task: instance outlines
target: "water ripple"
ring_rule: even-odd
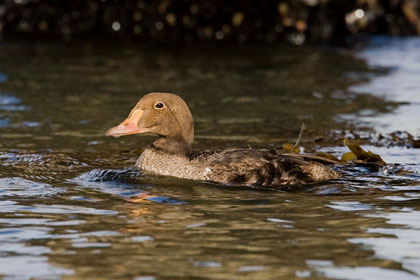
[[[0,259],[0,270],[5,279],[17,279],[21,280],[32,279],[36,278],[39,279],[59,279],[63,275],[72,275],[75,271],[71,269],[67,269],[54,266],[48,263],[48,257],[40,256],[29,256],[19,255],[17,256],[2,256]]]
[[[0,178],[0,187],[1,185],[0,193],[0,197],[24,197],[39,196],[43,197],[46,196],[51,196],[60,193],[65,192],[67,188],[61,187],[53,187],[48,184],[44,183],[30,181],[22,178],[16,177],[10,178]],[[0,208],[4,206],[3,201],[0,204]]]
[[[0,111],[24,111],[28,109],[28,107],[23,105],[20,105],[21,101],[20,99],[12,95],[7,94],[3,93],[0,92]]]
[[[8,80],[8,76],[4,73],[0,72],[0,84],[3,83],[7,82]]]
[[[31,207],[27,207],[25,210],[28,212],[37,213],[62,214],[77,214],[100,215],[113,215],[118,214],[118,211],[112,210],[98,209],[85,207],[74,205],[50,205],[40,204],[36,204]]]
[[[17,225],[39,225],[60,226],[67,226],[78,225],[85,222],[86,221],[80,220],[73,220],[59,221],[55,221],[51,219],[39,218],[0,218],[0,224]]]

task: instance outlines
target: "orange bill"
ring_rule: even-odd
[[[119,137],[121,136],[135,134],[148,132],[146,128],[140,128],[138,127],[138,123],[143,115],[144,111],[140,109],[133,109],[127,119],[125,119],[122,123],[117,126],[111,128],[106,132],[106,136],[110,136]]]

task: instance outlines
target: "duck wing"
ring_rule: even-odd
[[[338,178],[338,174],[334,171],[317,161],[322,159],[310,159],[310,155],[308,158],[285,154],[277,154],[275,151],[263,149],[226,149],[228,150],[210,151],[204,151],[196,155],[191,159],[208,167],[210,171],[209,175],[211,180],[234,185],[265,185],[304,184]]]

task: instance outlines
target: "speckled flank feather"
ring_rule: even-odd
[[[139,169],[158,174],[183,178],[189,179],[202,180],[210,180],[210,177],[208,177],[208,169],[194,161],[190,161],[189,158],[183,155],[171,154],[157,150],[156,148],[150,147],[145,150],[142,154],[137,161],[136,165]]]
[[[194,125],[191,113],[187,105],[179,96],[169,93],[152,93],[144,96],[133,109],[128,118],[119,125],[107,131],[107,135],[116,137],[138,133],[151,133],[160,136],[152,145],[143,152],[136,164],[139,169],[158,174],[196,180],[206,180],[235,185],[268,185],[303,184],[334,179],[340,177],[337,173],[323,164],[330,161],[315,156],[290,154],[278,154],[274,151],[262,149],[231,149],[211,151],[192,152],[191,148],[194,137]]]
[[[320,163],[313,161],[308,162],[296,156],[278,155],[273,151],[252,149],[231,149],[219,151],[204,151],[196,154],[192,154],[190,158],[182,156],[164,153],[152,148],[148,148],[143,152],[136,165],[139,169],[158,174],[197,180],[207,180],[224,183],[232,185],[265,185],[304,184],[338,178],[338,174],[329,168]]]

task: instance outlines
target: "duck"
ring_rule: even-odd
[[[126,119],[118,125],[111,128],[106,132],[106,136],[118,137],[136,134],[153,134],[159,137],[142,152],[136,163],[136,167],[143,172],[194,180],[215,182],[227,185],[262,186],[270,186],[307,184],[336,179],[341,176],[327,165],[335,163],[334,161],[311,155],[287,153],[280,153],[276,150],[251,148],[232,148],[196,151],[191,150],[194,139],[194,122],[192,114],[186,102],[178,95],[172,93],[154,92],[145,95],[139,100]]]

